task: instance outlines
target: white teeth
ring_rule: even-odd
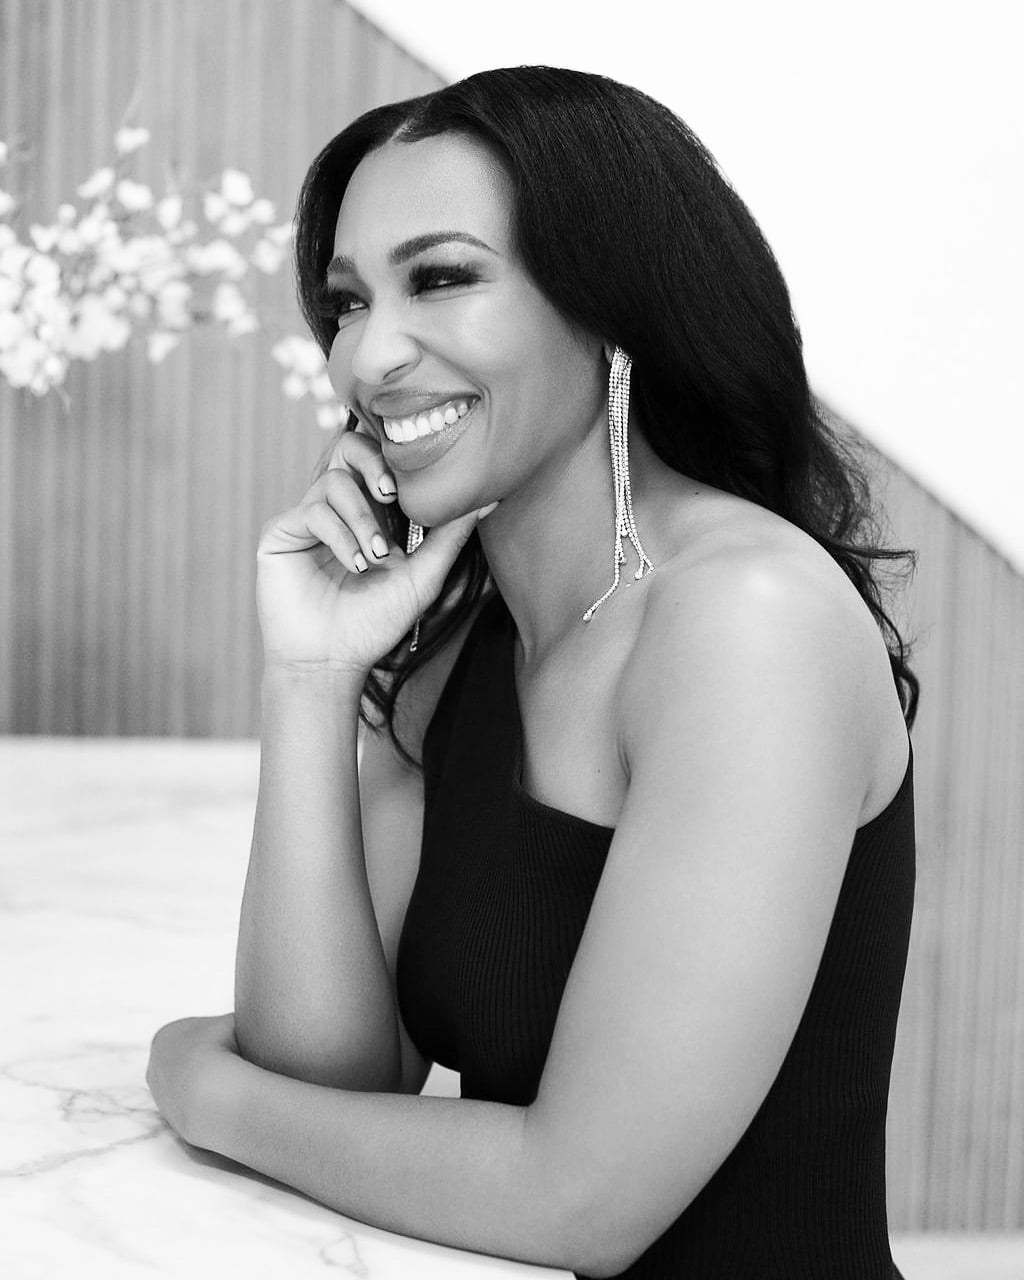
[[[434,432],[441,432],[445,427],[453,424],[468,413],[470,406],[468,400],[451,401],[427,411],[402,419],[383,418],[384,431],[389,439],[397,443],[409,442]]]

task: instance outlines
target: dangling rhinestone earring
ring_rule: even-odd
[[[625,536],[633,545],[639,559],[639,567],[633,575],[635,580],[639,580],[655,568],[642,547],[634,518],[630,483],[628,449],[628,423],[631,358],[617,345],[612,356],[609,380],[608,407],[609,430],[615,505],[615,537],[613,549],[613,563],[614,579],[610,588],[582,614],[582,621],[588,622],[602,603],[610,597],[620,583],[620,566],[626,561],[622,541]]]
[[[423,540],[424,534],[424,528],[410,521],[405,554],[409,555],[413,553]],[[409,651],[410,653],[417,652],[420,629],[422,618],[417,618]]]

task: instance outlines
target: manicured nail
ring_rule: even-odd
[[[371,546],[375,555],[382,558],[389,554],[389,549],[385,539],[379,534],[375,534],[371,540]]]
[[[368,564],[361,552],[357,552],[354,556],[353,559],[358,572],[361,573],[368,571]]]
[[[495,501],[478,510],[477,514],[478,522],[484,519],[496,509],[499,504],[499,501]]]
[[[384,477],[378,483],[378,489],[382,496],[387,497],[394,496],[397,492],[396,486],[394,480],[389,477]]]

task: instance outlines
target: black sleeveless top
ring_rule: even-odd
[[[563,992],[614,831],[531,799],[519,783],[522,732],[514,682],[514,623],[500,595],[482,606],[448,679],[424,739],[425,812],[420,867],[404,923],[397,960],[397,995],[404,1023],[423,1056],[460,1072],[462,1097],[527,1106],[536,1094]],[[891,1062],[909,938],[915,874],[912,750],[901,788],[885,810],[856,832],[819,968],[800,1023],[778,1075],[746,1132],[703,1189],[658,1240],[623,1275],[636,1280],[885,1280],[898,1277],[889,1248],[885,1192],[885,1122]]]

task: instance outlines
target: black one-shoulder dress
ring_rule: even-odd
[[[522,732],[514,680],[514,622],[499,594],[482,606],[445,685],[424,741],[425,812],[420,866],[401,935],[397,972],[398,1003],[410,1035],[425,1057],[460,1072],[462,1097],[526,1105],[535,1098],[561,999],[614,831],[534,800],[519,782]],[[777,1077],[746,1132],[710,1180],[673,1223],[623,1275],[632,1280],[892,1280],[897,1277],[888,1239],[885,1184],[885,1121],[895,1033],[908,947],[916,875],[912,748],[902,786],[884,811],[856,831],[823,954],[802,1018]]]

